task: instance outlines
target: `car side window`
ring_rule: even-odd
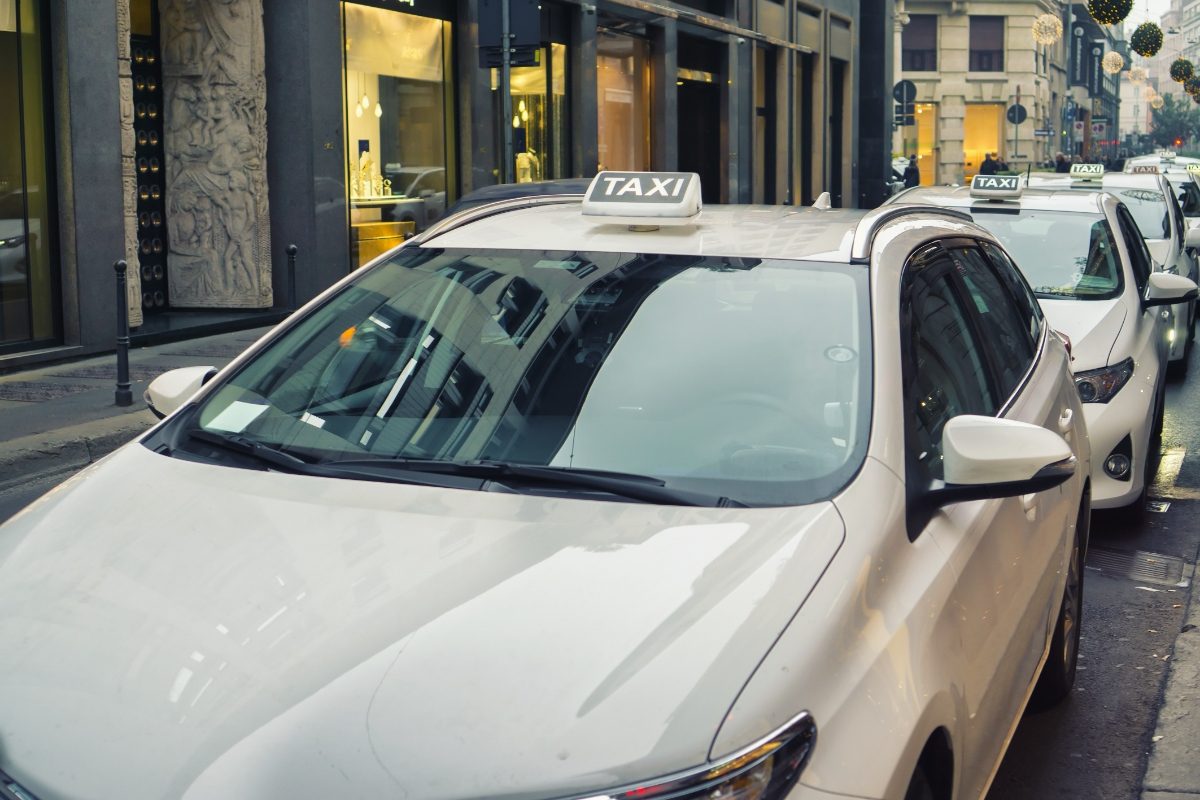
[[[1167,194],[1168,202],[1171,207],[1171,212],[1177,236],[1177,240],[1182,243],[1184,236],[1183,212],[1174,191],[1170,189],[1169,184]]]
[[[982,339],[991,345],[989,353],[999,399],[1006,399],[1015,392],[1032,362],[1035,349],[1034,341],[1014,302],[993,272],[989,263],[980,250],[973,246],[956,246],[949,249],[950,256],[954,261],[974,307]]]
[[[1011,295],[1018,307],[1019,312],[1034,343],[1035,350],[1040,339],[1044,323],[1044,316],[1036,297],[1020,270],[1004,250],[991,242],[983,241],[979,244],[992,264],[999,279]]]
[[[1139,229],[1126,208],[1122,205],[1117,210],[1118,222],[1128,250],[1130,254],[1131,264],[1139,294],[1144,293],[1152,268],[1151,258],[1144,240]]]
[[[916,253],[906,265],[901,288],[901,324],[905,388],[906,450],[912,485],[918,486],[943,477],[942,448],[942,429],[951,418],[964,414],[993,415],[998,407],[995,390],[971,320],[973,302],[958,278],[958,266],[944,247],[934,244]]]

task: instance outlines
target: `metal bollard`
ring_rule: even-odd
[[[287,245],[286,250],[288,262],[288,287],[289,309],[294,311],[297,307],[296,298],[296,255],[299,249],[294,243]]]
[[[127,264],[125,260],[117,260],[113,266],[116,272],[117,298],[117,381],[115,395],[115,403],[119,406],[129,406],[133,403],[129,370],[129,350],[130,340],[128,319]]]

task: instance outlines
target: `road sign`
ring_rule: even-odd
[[[1019,104],[1014,104],[1007,109],[1006,116],[1009,122],[1018,125],[1024,122],[1027,118],[1027,112],[1024,106]]]
[[[892,94],[896,102],[901,104],[905,104],[914,102],[916,98],[917,90],[915,83],[907,79],[903,79],[894,85]]]
[[[1053,130],[1050,128],[1036,128],[1033,132],[1033,136],[1045,136],[1047,137],[1053,135]]]

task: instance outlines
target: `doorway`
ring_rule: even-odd
[[[701,181],[703,203],[710,204],[721,203],[721,162],[720,153],[721,131],[721,88],[710,73],[681,69],[677,85],[678,121],[678,165],[680,171],[698,173]]]
[[[977,104],[967,104],[965,111],[963,148],[964,156],[964,182],[969,181],[977,172],[987,153],[999,153],[1004,109],[1003,104]]]

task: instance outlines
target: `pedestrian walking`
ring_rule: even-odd
[[[992,158],[992,154],[990,153],[985,153],[985,157],[979,168],[979,174],[984,175],[992,175],[996,174],[997,168],[997,163]]]
[[[903,177],[905,189],[920,185],[920,174],[919,167],[917,163],[917,157],[914,155],[909,157],[909,161],[904,170]]]
[[[1062,152],[1057,152],[1055,159],[1055,173],[1068,173],[1070,170],[1070,163]]]

